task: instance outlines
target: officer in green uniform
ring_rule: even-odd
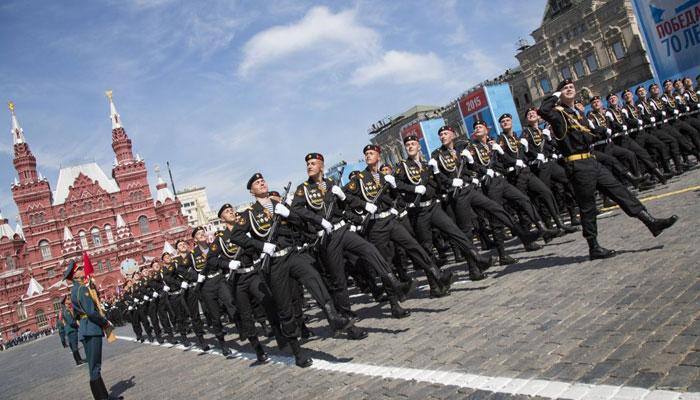
[[[61,301],[61,309],[58,317],[59,325],[59,334],[64,348],[69,346],[77,366],[84,364],[85,360],[80,356],[78,345],[78,324],[75,318],[73,311],[68,307],[66,305],[67,296],[64,296]]]
[[[71,260],[64,274],[64,279],[72,279],[71,300],[73,307],[79,322],[79,339],[83,342],[89,369],[91,391],[95,400],[106,400],[111,398],[101,376],[102,350],[102,338],[104,334],[103,329],[113,324],[99,314],[97,306],[93,301],[88,292],[88,288],[83,282],[84,275],[81,267],[77,266],[76,262]],[[117,399],[124,399],[120,395]]]

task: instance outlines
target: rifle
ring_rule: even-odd
[[[336,199],[335,199],[333,194],[331,194],[331,201],[329,205],[327,205],[326,210],[325,218],[328,222],[329,221],[333,211],[333,209],[336,203]],[[319,241],[322,246],[325,242],[325,238],[330,235],[324,232]],[[340,171],[338,182],[338,186],[340,183],[340,178],[341,180],[344,172],[345,166],[346,165],[343,165]]]
[[[268,242],[273,244],[276,239],[277,233],[280,217],[278,214],[274,214],[272,224],[268,233]],[[264,252],[261,260],[260,267],[261,271],[265,272],[269,272],[270,255]],[[281,198],[283,202],[286,198],[291,188],[291,181],[289,181],[287,185],[284,189],[284,193]]]
[[[104,309],[98,292],[94,285],[94,281],[90,277],[87,285],[88,293],[96,307],[101,317],[106,318],[105,316],[106,314]],[[117,340],[116,336],[113,331],[113,327],[111,325],[107,325],[107,326],[103,328],[108,344]]]

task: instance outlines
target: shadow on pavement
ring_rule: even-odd
[[[128,380],[122,380],[112,385],[109,390],[110,394],[110,398],[113,397],[117,397],[121,395],[129,389],[136,385],[134,381],[135,376],[131,376]]]

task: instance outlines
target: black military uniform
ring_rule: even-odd
[[[204,333],[203,324],[200,313],[201,288],[200,284],[204,282],[205,276],[201,274],[206,265],[206,255],[199,246],[195,246],[195,248],[186,254],[180,254],[173,259],[176,260],[176,271],[186,285],[181,285],[185,291],[185,301],[190,322],[193,331],[197,339],[198,344],[201,349],[205,351],[209,351],[209,347],[204,341]],[[178,241],[176,241],[176,249]]]
[[[231,241],[232,229],[238,229],[235,225],[231,227],[227,224],[225,230],[217,232],[214,240],[210,245],[207,257],[207,267],[224,271],[231,271],[229,279],[233,284],[234,297],[239,316],[237,323],[240,336],[247,339],[256,353],[258,362],[266,364],[270,359],[258,338],[255,325],[253,301],[263,306],[268,315],[269,322],[273,328],[279,331],[275,305],[269,290],[262,280],[257,268],[259,260],[254,263],[251,249],[245,250]],[[226,202],[219,210],[218,216],[221,220],[223,211],[234,208]],[[278,343],[279,347],[283,347],[283,343]],[[221,282],[222,287],[226,282]]]
[[[653,93],[652,89],[656,85],[652,85],[650,88],[650,103],[654,109],[661,112],[665,122],[668,121],[668,123],[684,136],[685,136],[692,145],[691,153],[697,157],[700,155],[700,133],[692,126],[680,118],[680,111],[677,107],[674,96],[665,94],[661,95]]]
[[[551,125],[560,152],[565,158],[568,173],[572,182],[581,213],[583,233],[589,244],[589,255],[591,259],[612,257],[615,253],[599,246],[597,238],[595,191],[597,189],[613,199],[628,215],[639,218],[649,229],[655,237],[676,222],[677,216],[666,219],[657,220],[650,215],[641,203],[594,158],[589,151],[590,145],[606,133],[600,128],[591,132],[584,117],[575,109],[559,104],[560,89],[573,90],[573,81],[565,80],[559,84],[555,94],[544,99],[539,111],[541,116]]]
[[[152,309],[151,314],[151,319],[156,321],[160,324],[160,328],[155,331],[156,323],[154,323],[154,328],[158,341],[162,343],[162,339],[160,338],[161,330],[165,332],[170,343],[175,344],[177,343],[173,336],[173,325],[171,318],[174,320],[173,313],[170,305],[168,293],[164,291],[165,284],[162,273],[162,270],[153,273],[149,280],[148,286],[152,292],[150,296],[152,300],[151,305]]]
[[[505,131],[499,135],[499,143],[504,152],[500,156],[506,169],[508,178],[511,183],[522,192],[526,194],[532,194],[542,202],[546,207],[549,214],[553,219],[558,229],[564,233],[573,233],[578,229],[564,225],[554,195],[547,185],[542,182],[537,176],[530,171],[526,154],[528,142],[526,138],[519,139],[511,129],[510,133]],[[499,123],[505,118],[512,118],[512,115],[506,113],[499,117]]]
[[[161,268],[161,273],[164,282],[164,286],[163,290],[168,293],[168,299],[174,318],[176,327],[181,336],[181,343],[186,347],[192,345],[187,337],[187,333],[189,321],[189,314],[185,297],[185,289],[186,285],[183,285],[184,280],[178,273],[178,264],[179,258],[173,257],[169,263],[165,263]],[[165,262],[165,254],[162,258]]]

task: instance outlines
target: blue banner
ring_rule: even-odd
[[[634,5],[640,30],[645,41],[653,71],[658,81],[689,76],[694,79],[700,72],[700,0],[632,0]]]

